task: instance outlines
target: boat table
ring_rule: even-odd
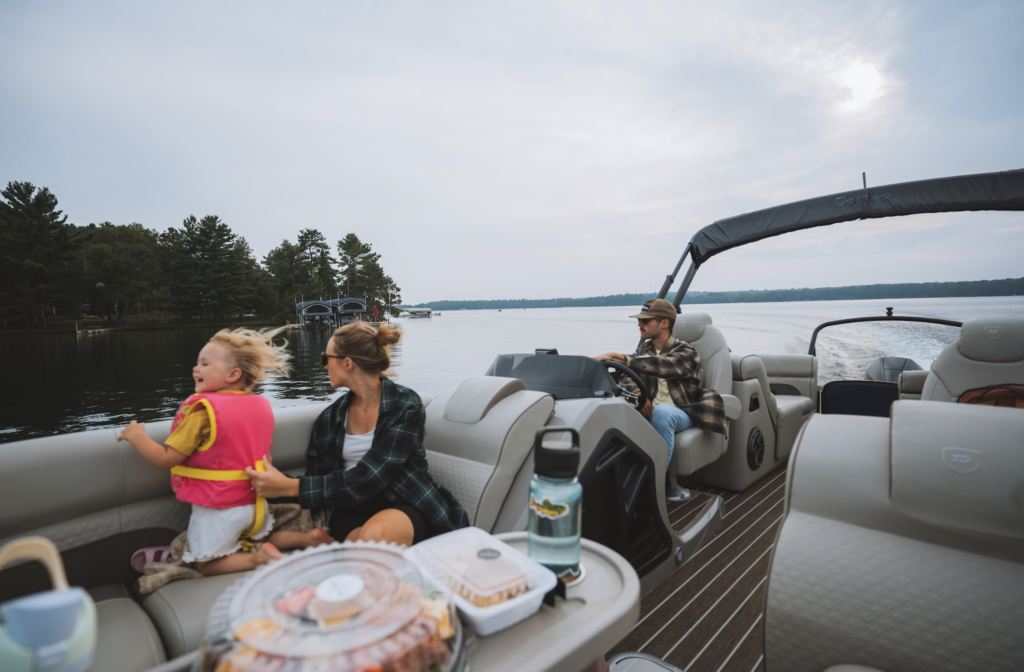
[[[640,581],[632,566],[619,554],[608,548],[586,539],[581,539],[581,563],[587,572],[580,584],[566,587],[566,600],[556,596],[554,607],[542,604],[539,612],[519,623],[487,637],[476,637],[469,628],[464,628],[467,637],[463,651],[462,665],[453,667],[461,672],[576,672],[583,669],[628,633],[638,619],[640,606]],[[198,652],[193,652],[152,669],[147,672],[186,672],[198,668]],[[512,532],[495,536],[525,554],[527,550],[527,532]]]
[[[556,598],[554,606],[542,605],[540,611],[529,618],[505,630],[486,637],[468,636],[464,654],[466,659],[465,672],[510,672],[526,670],[533,672],[575,672],[584,668],[628,633],[638,619],[640,606],[640,582],[635,570],[622,556],[608,548],[586,539],[581,539],[581,564],[585,567],[586,575],[579,585],[566,587],[566,599]],[[527,550],[527,535],[524,531],[495,535],[500,539],[525,554]]]

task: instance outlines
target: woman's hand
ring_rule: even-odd
[[[299,493],[299,479],[288,477],[273,466],[269,455],[264,455],[263,461],[266,472],[259,472],[250,466],[244,470],[251,482],[253,489],[258,496],[266,498],[287,497],[297,497]]]

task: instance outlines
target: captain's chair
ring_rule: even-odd
[[[885,671],[1024,670],[1024,497],[1022,493],[1024,414],[1019,409],[913,401],[894,401],[890,418],[815,414],[804,428],[793,452],[786,490],[786,512],[772,557],[765,611],[765,661],[768,672],[820,672],[836,665],[857,665]]]
[[[944,401],[956,401],[965,391],[984,386],[1013,383],[1024,383],[1024,318],[982,318],[965,321],[961,328],[959,339],[945,348],[933,363],[924,384],[921,396],[921,400]]]
[[[711,316],[705,313],[678,314],[674,328],[674,337],[692,345],[700,356],[700,367],[702,388],[717,391],[725,400],[727,422],[740,416],[739,400],[732,396],[732,373],[729,349],[721,332],[713,326]],[[726,452],[727,438],[720,434],[693,427],[676,434],[672,460],[669,469],[670,476],[689,475],[719,459]]]

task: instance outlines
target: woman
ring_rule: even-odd
[[[307,452],[307,476],[292,479],[278,470],[265,457],[266,473],[246,470],[257,493],[261,497],[296,497],[303,508],[328,515],[330,533],[335,539],[383,541],[411,545],[437,534],[468,526],[468,516],[449,491],[434,482],[428,473],[423,441],[425,430],[425,410],[417,393],[391,381],[389,346],[399,340],[402,333],[392,325],[381,325],[378,331],[365,323],[353,323],[336,330],[321,358],[333,388],[345,387],[349,390],[323,411],[314,423]]]

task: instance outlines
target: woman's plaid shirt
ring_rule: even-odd
[[[659,356],[651,340],[643,340],[634,355],[625,355],[626,365],[635,371],[643,381],[652,397],[658,392],[658,378],[666,379],[669,393],[675,405],[685,411],[699,427],[705,430],[722,434],[726,434],[724,402],[717,391],[702,389],[700,373],[700,356],[692,345],[670,336]],[[638,392],[635,383],[623,375],[620,381],[622,387],[634,393]]]
[[[344,394],[320,414],[314,423],[307,452],[307,475],[299,479],[299,502],[303,508],[348,507],[365,501],[380,493],[389,503],[413,505],[439,533],[469,526],[466,512],[448,490],[434,482],[429,474],[423,442],[425,434],[425,409],[419,396],[413,391],[382,377],[382,389],[379,413],[371,448],[353,469],[345,470],[342,455],[345,433],[345,421],[352,394]]]

